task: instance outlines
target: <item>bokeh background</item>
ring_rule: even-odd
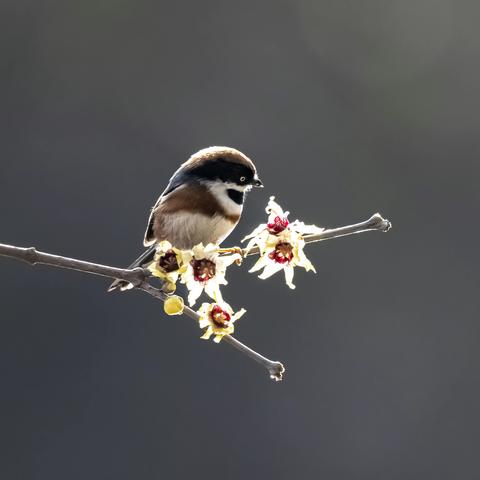
[[[234,306],[248,308],[248,315],[238,323],[236,337],[269,357],[283,361],[287,369],[284,382],[275,385],[259,366],[227,345],[200,341],[200,330],[188,318],[166,318],[159,303],[141,293],[105,294],[108,281],[68,271],[31,266],[0,258],[1,311],[0,348],[0,477],[5,480],[194,478],[201,479],[480,479],[478,448],[480,433],[480,349],[478,256],[480,61],[479,2],[464,0],[366,1],[276,0],[263,1],[53,0],[0,0],[0,241],[124,267],[139,252],[149,209],[179,163],[202,146],[231,145],[253,157],[267,188],[249,195],[245,216],[228,243],[235,244],[264,218],[264,204],[272,194],[298,218],[329,227],[357,222],[380,210],[395,226],[389,234],[369,233],[307,247],[319,274],[297,273],[297,290],[290,292],[280,276],[262,282],[242,269],[232,269],[225,295]]]

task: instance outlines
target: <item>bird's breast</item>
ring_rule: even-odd
[[[157,240],[165,239],[178,248],[183,249],[189,249],[202,242],[205,245],[209,243],[220,244],[231,232],[235,227],[238,222],[238,218],[234,221],[220,214],[216,214],[212,216],[207,216],[203,214],[184,211],[162,215],[161,227],[156,234]]]
[[[161,199],[158,206],[154,210],[152,214],[152,225],[153,235],[157,241],[167,240],[179,249],[188,249],[200,243],[206,244],[211,243],[219,244],[229,235],[239,221],[242,208],[230,200],[235,206],[235,210],[228,210],[220,199],[219,192],[213,192],[203,184],[190,184],[176,189]]]

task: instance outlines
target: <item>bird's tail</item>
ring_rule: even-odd
[[[147,263],[149,263],[153,258],[155,254],[155,249],[156,249],[155,245],[152,245],[127,268],[132,269],[138,267],[140,267]],[[119,289],[123,291],[128,289],[130,284],[124,280],[115,280],[108,289],[108,293],[113,291]]]

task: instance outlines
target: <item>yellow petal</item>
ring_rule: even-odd
[[[204,333],[200,338],[203,339],[208,340],[211,336],[213,333],[212,328],[210,327],[208,327],[206,331]]]
[[[199,244],[193,247],[193,249],[192,249],[194,257],[198,260],[199,259],[205,258],[205,248],[202,242]]]
[[[194,283],[192,284],[187,284],[187,288],[189,288],[190,289],[188,297],[188,301],[190,306],[193,306],[196,302],[196,300],[200,297],[202,293],[204,288],[202,284],[200,282],[194,281]]]
[[[243,316],[246,312],[247,311],[243,308],[240,310],[232,316],[232,322],[237,320]]]
[[[296,288],[294,284],[293,283],[294,271],[294,267],[290,265],[284,268],[285,274],[285,278],[286,282],[289,287],[289,288],[294,289]]]
[[[276,263],[276,262],[271,261],[266,264],[266,265],[263,271],[258,277],[258,278],[263,279],[261,280],[266,279],[285,268],[283,264]]]
[[[250,273],[252,273],[260,270],[265,267],[268,263],[268,259],[267,255],[263,254],[265,255],[261,255],[259,259],[256,262],[249,270]]]
[[[201,328],[205,328],[209,326],[210,325],[210,321],[206,318],[201,318],[199,321],[199,327]]]
[[[252,232],[252,233],[244,237],[241,241],[241,242],[245,242],[248,238],[249,239],[256,237],[265,230],[266,230],[267,226],[267,224],[261,224],[255,228]]]
[[[238,260],[241,260],[242,258],[240,254],[233,254],[226,257],[217,260],[219,261],[217,262],[222,270],[226,270],[226,266],[227,267],[231,265]]]
[[[188,261],[186,264],[182,265],[178,271],[178,275],[179,273],[180,275],[186,272],[188,268]]]
[[[267,205],[266,210],[267,214],[272,214],[276,216],[283,216],[284,212],[281,206],[276,202],[275,201],[275,197],[271,196]]]
[[[215,279],[210,279],[205,286],[205,293],[216,302],[219,303],[223,302],[223,298],[221,293],[220,288],[217,282],[215,282]]]
[[[152,275],[158,278],[164,278],[165,276],[165,274],[159,270],[156,266],[156,262],[152,262],[147,266],[148,270],[152,273]]]
[[[294,231],[305,235],[308,234],[317,234],[322,232],[326,229],[319,227],[315,225],[307,225],[303,222],[298,221],[300,220],[296,220],[290,224],[290,228]]]
[[[176,295],[173,295],[166,299],[164,303],[164,310],[167,315],[179,315],[183,313],[184,307],[184,302],[182,298]]]
[[[308,259],[305,254],[303,250],[303,246],[299,244],[296,254],[296,264],[299,266],[303,267],[307,272],[312,270],[315,274],[317,272],[316,271],[313,265]]]
[[[159,252],[163,253],[166,252],[172,248],[172,247],[171,243],[165,240],[166,241],[163,241],[159,242],[156,248],[156,251]]]

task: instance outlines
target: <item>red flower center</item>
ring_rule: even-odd
[[[213,261],[206,259],[196,260],[198,259],[194,259],[189,263],[192,265],[194,278],[197,281],[205,283],[214,277],[216,273],[216,265]]]
[[[227,328],[231,319],[231,315],[220,307],[219,305],[214,305],[210,313],[210,316],[213,322],[216,326],[220,328]]]
[[[289,263],[293,258],[293,247],[290,243],[286,242],[281,242],[283,243],[278,243],[273,251],[269,253],[269,258],[274,261],[281,264]]]
[[[288,227],[289,223],[288,219],[284,217],[276,216],[273,222],[267,224],[267,228],[270,234],[276,235],[280,233],[286,229]]]
[[[167,273],[169,273],[175,271],[179,269],[179,267],[176,255],[174,251],[172,250],[168,250],[164,255],[159,258],[158,263],[159,267],[165,271]]]

